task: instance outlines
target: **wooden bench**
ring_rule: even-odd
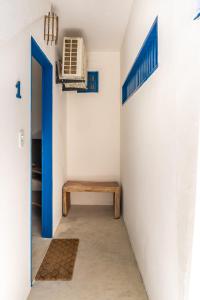
[[[120,218],[120,196],[121,192],[120,185],[116,182],[100,182],[80,181],[67,181],[63,186],[63,205],[62,203],[63,210],[63,216],[67,216],[68,213],[70,208],[71,203],[70,202],[70,192],[108,192],[113,193],[114,218],[116,219]]]

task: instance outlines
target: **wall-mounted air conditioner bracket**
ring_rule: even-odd
[[[56,84],[71,83],[75,82],[79,82],[82,83],[80,82],[85,82],[85,81],[81,79],[81,80],[66,79],[59,75],[59,69],[58,64],[59,66],[59,62],[57,63],[56,61],[56,67],[55,65],[56,73]]]
[[[99,72],[97,71],[91,71],[87,72],[87,85],[86,89],[73,87],[67,87],[66,84],[74,83],[77,84],[85,83],[85,81],[83,80],[71,80],[63,78],[60,74],[61,74],[59,71],[59,62],[57,63],[56,61],[56,67],[55,65],[56,73],[56,84],[62,84],[62,91],[77,91],[77,93],[98,93],[99,89]]]

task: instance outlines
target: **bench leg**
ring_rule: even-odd
[[[114,218],[116,219],[120,218],[120,191],[116,191],[114,194]]]
[[[63,201],[62,205],[63,209],[63,216],[67,216],[69,212],[71,204],[70,197],[70,193],[65,191],[63,191]]]
[[[115,207],[115,193],[113,193],[113,207]]]

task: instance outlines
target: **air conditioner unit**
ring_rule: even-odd
[[[83,38],[79,37],[64,37],[63,44],[63,49],[62,70],[62,77],[69,80],[85,80],[86,82],[87,72],[87,64],[85,47]]]

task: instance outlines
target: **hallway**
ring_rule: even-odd
[[[68,281],[62,282],[58,281],[50,282],[35,282],[28,299],[31,300],[62,300],[66,299],[75,300],[81,300],[85,299],[90,300],[109,300],[113,299],[118,300],[147,300],[147,298],[135,260],[133,256],[127,233],[122,220],[114,220],[111,206],[78,206],[73,206],[67,218],[62,218],[55,235],[55,238],[79,238],[80,240],[76,262],[72,281]],[[40,263],[43,255],[49,244],[49,240],[41,239],[35,234],[33,237],[33,261],[35,266],[33,266],[34,274]]]
[[[0,208],[1,238],[4,246],[0,248],[0,300],[184,300],[200,300],[200,77],[200,0],[168,0],[123,0],[42,0],[1,0],[0,5],[1,20],[0,33],[0,88],[1,92],[0,133],[2,140],[0,151]],[[92,185],[116,182],[121,191],[116,198],[112,196],[113,191],[89,187],[71,188],[66,195],[66,184],[71,181],[88,182]],[[47,281],[35,281],[36,276],[50,244],[66,244],[66,248],[60,247],[53,257],[45,259],[48,271]],[[58,241],[51,243],[52,239],[76,239],[74,246],[67,248],[68,241]],[[119,221],[113,219],[113,203],[117,210],[122,207]],[[64,219],[66,204],[72,205],[69,215]],[[72,280],[62,281],[72,275],[72,266],[74,270]]]

